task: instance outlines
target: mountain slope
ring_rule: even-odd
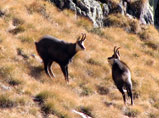
[[[158,33],[153,26],[144,27],[144,31],[138,34],[132,33],[127,33],[120,25],[107,28],[96,29],[92,27],[92,23],[87,19],[80,17],[76,18],[73,12],[68,10],[60,11],[50,3],[44,0],[32,0],[28,1],[24,0],[4,0],[0,2],[0,9],[1,13],[0,18],[0,85],[0,114],[1,118],[15,118],[19,117],[32,118],[41,118],[45,117],[52,118],[79,118],[81,117],[71,111],[74,109],[83,112],[94,118],[118,118],[130,116],[130,117],[149,118],[159,117],[159,75],[158,70],[159,64],[158,60],[159,56],[158,47]],[[75,56],[69,66],[70,83],[67,84],[59,67],[55,62],[52,67],[56,78],[53,80],[47,77],[43,69],[43,65],[40,61],[35,48],[34,41],[38,41],[42,36],[48,34],[63,40],[70,42],[75,42],[77,38],[82,33],[87,33],[87,38],[85,42],[86,51],[80,52]],[[107,57],[112,55],[114,46],[120,46],[121,59],[127,63],[131,70],[132,74],[134,101],[135,105],[130,107],[130,100],[127,106],[124,106],[121,94],[119,93],[114,84],[111,77],[111,70],[107,62]],[[145,40],[145,36],[149,41],[144,41],[140,40],[139,36]]]

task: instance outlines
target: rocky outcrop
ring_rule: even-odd
[[[112,0],[49,0],[52,2],[59,8],[63,10],[64,9],[66,8],[75,11],[76,14],[81,15],[87,17],[93,22],[95,28],[96,27],[103,27],[105,17],[106,17],[110,14],[115,13],[113,12],[118,13],[116,12],[122,13],[122,8],[121,4],[114,3]],[[153,13],[149,6],[148,2],[147,2],[144,4],[141,3],[140,0],[136,1],[132,3],[129,3],[127,6],[127,10],[126,10],[130,17],[130,15],[134,16],[130,18],[132,18],[135,17],[139,19],[140,19],[141,23],[144,24],[154,24]]]
[[[89,18],[93,23],[95,27],[102,27],[103,25],[103,10],[101,6],[101,3],[97,1],[93,0],[51,0],[51,2],[54,2],[57,7],[61,9],[67,8],[72,10],[74,11],[79,15],[81,15]],[[108,14],[108,12],[109,12],[107,7],[109,6],[105,5],[107,4],[103,5],[104,10],[104,14]]]
[[[139,1],[137,1],[130,3],[129,7],[128,5],[128,11],[127,9],[128,13],[129,14],[135,17],[140,20],[141,24],[153,24],[154,23],[153,12],[153,11],[150,6],[148,0],[147,2],[143,2],[138,0]]]

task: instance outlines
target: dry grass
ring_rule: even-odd
[[[114,27],[119,27],[124,29],[125,31],[133,33],[138,33],[140,30],[139,22],[138,21],[134,19],[130,19],[129,17],[125,16],[122,15],[122,14],[116,13],[118,14],[112,14],[108,16],[105,20],[105,25],[104,23],[105,26]]]
[[[6,106],[5,109],[1,107],[0,116],[4,118],[15,118],[19,117],[34,118],[43,118],[47,113],[48,117],[61,118],[79,118],[77,114],[72,113],[73,109],[84,112],[94,118],[119,118],[129,116],[129,117],[148,118],[154,118],[159,116],[158,112],[159,104],[158,102],[159,98],[159,77],[158,70],[159,64],[158,59],[159,55],[158,48],[158,32],[151,26],[147,27],[139,33],[141,38],[146,41],[140,40],[139,35],[134,33],[132,34],[127,33],[123,28],[127,28],[134,32],[138,32],[137,25],[132,26],[132,21],[130,21],[125,17],[118,14],[109,16],[109,20],[115,27],[96,29],[92,28],[92,23],[84,18],[79,17],[76,19],[73,12],[66,10],[61,12],[48,2],[43,0],[31,0],[26,2],[26,0],[18,0],[14,1],[10,0],[0,1],[0,10],[4,11],[5,15],[0,18],[0,24],[1,28],[0,37],[0,89],[1,93],[0,98],[0,106]],[[53,80],[47,77],[43,69],[43,65],[35,58],[31,55],[37,55],[35,48],[34,41],[38,41],[43,35],[49,34],[69,42],[75,42],[77,37],[83,32],[87,34],[87,40],[85,41],[86,51],[80,52],[75,56],[69,67],[70,84],[66,84],[62,73],[59,67],[55,62],[52,67],[56,78]],[[127,63],[131,69],[132,74],[134,98],[135,106],[129,106],[130,102],[128,99],[128,106],[124,106],[122,96],[114,85],[111,75],[111,70],[107,62],[107,57],[112,55],[114,46],[120,46],[121,59]],[[16,33],[12,32],[16,29]],[[133,21],[137,23],[139,21]]]

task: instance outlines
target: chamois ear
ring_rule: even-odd
[[[81,37],[80,35],[77,39],[77,41],[80,41]]]

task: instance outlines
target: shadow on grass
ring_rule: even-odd
[[[47,92],[45,93],[44,91],[44,93],[36,95],[37,96],[33,97],[33,101],[37,103],[38,103],[39,106],[41,110],[42,118],[48,118],[49,116],[49,112],[46,111],[50,111],[46,109],[48,108],[45,108],[44,104],[44,100],[48,97]]]
[[[30,68],[30,73],[29,74],[37,80],[39,80],[41,75],[43,74],[44,70],[42,66],[37,66],[35,67],[33,66],[28,67]]]

